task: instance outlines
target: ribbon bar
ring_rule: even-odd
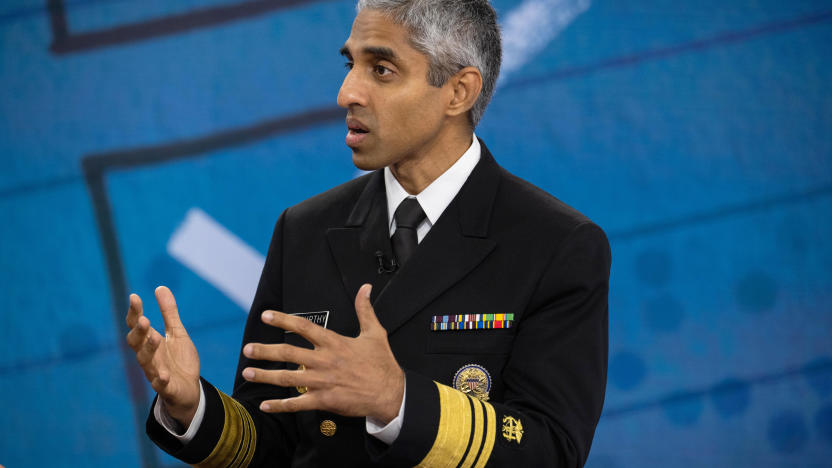
[[[433,316],[431,323],[431,331],[466,330],[497,329],[511,328],[514,320],[514,313],[508,314],[473,314],[455,315]]]

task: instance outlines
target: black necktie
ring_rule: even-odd
[[[417,228],[426,216],[416,198],[405,198],[397,208],[394,214],[394,219],[396,222],[396,229],[391,239],[393,250],[399,266],[403,266],[412,255],[418,245]]]

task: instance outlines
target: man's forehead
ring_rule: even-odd
[[[354,55],[365,53],[375,55],[390,55],[400,58],[410,52],[416,50],[410,46],[408,32],[404,27],[396,23],[381,13],[369,10],[364,10],[358,14],[353,23],[352,30],[341,51]]]

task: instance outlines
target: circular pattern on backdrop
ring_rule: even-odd
[[[696,423],[699,419],[704,409],[704,400],[702,396],[698,394],[686,394],[668,398],[661,404],[666,416],[673,424],[681,426],[689,426]]]
[[[769,420],[767,434],[769,442],[773,450],[782,453],[794,453],[804,446],[808,438],[808,430],[801,414],[792,410],[786,410],[774,416]]]
[[[96,331],[87,324],[79,323],[69,324],[59,335],[58,342],[61,357],[66,358],[81,358],[98,352],[100,348],[99,341]]]
[[[642,358],[636,354],[628,351],[620,351],[610,358],[609,369],[609,378],[615,387],[622,390],[630,390],[639,386],[643,381],[647,374],[646,366]]]
[[[751,386],[746,382],[735,379],[728,379],[719,384],[712,389],[710,393],[711,400],[718,414],[725,418],[741,414],[745,412],[749,407],[751,396]]]
[[[823,407],[815,413],[814,422],[815,428],[825,442],[832,445],[832,404],[826,405],[828,406]]]
[[[738,305],[745,311],[756,314],[766,312],[772,308],[776,304],[778,286],[776,281],[769,274],[759,271],[755,271],[747,274],[736,282],[735,289],[735,294]]]
[[[815,359],[804,367],[802,373],[810,386],[820,397],[825,397],[832,394],[832,359],[824,356]]]
[[[638,255],[635,261],[636,274],[639,279],[646,284],[654,286],[661,286],[669,283],[671,272],[671,261],[670,257],[666,252],[658,250],[646,250]]]
[[[646,302],[643,306],[643,319],[646,325],[650,330],[658,332],[673,332],[678,330],[684,318],[684,312],[681,303],[669,294],[664,293]]]

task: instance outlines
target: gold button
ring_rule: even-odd
[[[297,386],[296,389],[298,393],[303,394],[307,392],[309,387],[305,386]],[[301,371],[305,370],[305,366],[301,364],[296,370]]]
[[[320,424],[320,430],[322,434],[329,437],[333,436],[336,432],[337,428],[336,424],[331,420],[323,420]]]

